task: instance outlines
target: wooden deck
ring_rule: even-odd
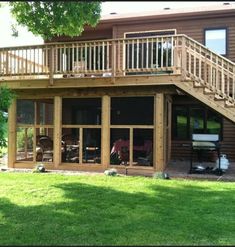
[[[20,89],[67,88],[86,88],[90,87],[95,88],[101,87],[105,88],[122,86],[175,85],[181,90],[195,97],[229,119],[235,122],[235,115],[234,111],[235,103],[235,64],[231,61],[211,51],[201,44],[185,35],[172,35],[156,36],[144,38],[136,38],[114,39],[75,42],[57,43],[53,43],[36,46],[29,46],[0,48],[0,85],[7,84],[10,88],[18,90]]]

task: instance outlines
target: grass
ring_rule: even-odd
[[[139,245],[235,245],[235,239],[235,183],[225,182],[219,182],[176,180],[162,180],[140,177],[110,177],[98,175],[82,175],[72,176],[57,174],[8,173],[3,171],[0,175],[0,245]]]

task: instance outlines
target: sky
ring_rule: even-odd
[[[224,2],[218,1],[212,1],[208,2],[204,1],[200,1],[195,2],[187,1],[181,2],[183,1],[121,1],[106,1],[102,3],[102,11],[101,15],[107,15],[113,12],[120,14],[125,13],[137,13],[143,11],[148,11],[161,10],[167,7],[174,9],[179,8],[190,8],[193,6],[195,7],[222,4]],[[7,6],[2,6],[0,9],[0,47],[5,47],[25,45],[34,45],[43,43],[43,39],[37,36],[35,36],[31,33],[27,31],[27,28],[23,27],[18,28],[19,32],[19,36],[16,38],[12,36],[11,25],[15,23],[14,19],[11,16],[9,10]],[[229,3],[235,4],[235,1]]]

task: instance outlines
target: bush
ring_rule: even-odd
[[[37,164],[34,169],[33,172],[34,173],[39,173],[46,172],[46,170],[43,164]]]
[[[7,113],[6,112],[12,101],[12,100],[15,96],[13,92],[5,86],[0,86],[0,147],[5,147],[7,146],[6,135],[7,128],[6,127],[7,117]]]
[[[157,172],[153,174],[153,178],[156,179],[170,179],[169,174],[168,174],[164,172]]]
[[[20,149],[24,149],[25,147],[25,129],[23,128],[19,128],[17,131],[17,148]],[[33,128],[28,128],[27,137],[27,146],[29,149],[33,149]]]
[[[105,175],[110,176],[116,176],[117,174],[117,170],[115,169],[108,169],[110,170],[105,170],[104,173]]]

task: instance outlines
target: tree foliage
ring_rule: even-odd
[[[93,27],[97,24],[100,18],[101,6],[101,2],[97,1],[77,1],[79,2],[73,1],[31,1],[27,2],[13,1],[10,4],[11,12],[15,18],[18,24],[25,26],[35,35],[40,35],[42,38],[50,40],[52,37],[64,35],[72,37],[80,35],[84,29],[84,25],[89,25]]]
[[[5,147],[6,145],[6,141],[4,137],[5,135],[5,131],[4,124],[7,120],[6,116],[4,114],[5,110],[6,112],[11,103],[13,98],[15,97],[14,93],[8,88],[5,86],[0,86],[0,147]]]

